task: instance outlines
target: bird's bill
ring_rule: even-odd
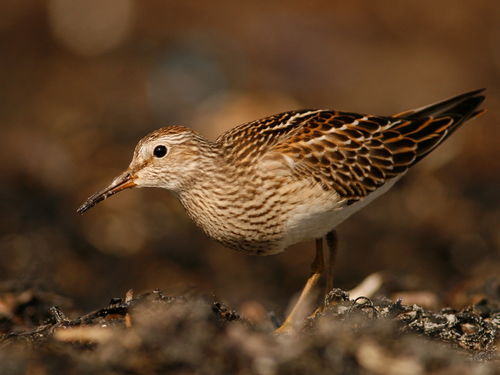
[[[77,210],[78,214],[82,214],[88,210],[93,207],[98,203],[115,194],[123,190],[130,188],[135,187],[134,177],[127,171],[122,174],[113,180],[113,182],[107,187],[101,191],[96,193],[88,198]]]

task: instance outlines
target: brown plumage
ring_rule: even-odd
[[[329,110],[301,110],[282,113],[235,127],[212,142],[185,127],[171,126],[154,131],[138,142],[130,167],[105,189],[89,198],[78,210],[81,214],[112,194],[130,187],[161,187],[172,191],[180,200],[190,217],[211,237],[229,247],[252,254],[268,255],[282,251],[292,244],[311,239],[320,239],[332,231],[339,223],[386,191],[411,167],[441,143],[463,123],[481,113],[477,108],[484,99],[480,89],[432,105],[391,116],[377,116]]]

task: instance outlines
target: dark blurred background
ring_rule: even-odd
[[[211,139],[234,125],[282,111],[301,108],[327,108],[381,114],[396,113],[481,87],[487,87],[486,115],[468,124],[419,165],[387,194],[339,227],[340,245],[336,285],[349,290],[372,272],[383,271],[404,283],[403,288],[428,290],[453,305],[453,293],[463,285],[499,275],[500,223],[500,149],[499,145],[500,37],[498,2],[493,0],[461,1],[268,1],[264,2],[132,0],[4,0],[0,2],[0,210],[0,281],[40,285],[74,299],[79,309],[95,308],[131,288],[139,292],[159,288],[168,294],[195,293],[218,296],[239,309],[257,302],[280,313],[305,281],[313,255],[313,243],[300,244],[275,257],[251,257],[227,249],[205,237],[188,219],[179,203],[166,191],[152,189],[130,190],[113,197],[81,217],[74,212],[80,203],[128,166],[136,142],[145,134],[167,124],[187,124]]]

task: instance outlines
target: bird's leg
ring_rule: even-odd
[[[327,296],[329,292],[333,289],[334,271],[335,263],[337,254],[338,242],[337,234],[335,230],[331,230],[333,231],[328,232],[326,236],[326,241],[328,249],[326,272],[325,297]]]
[[[326,241],[328,249],[328,253],[326,255],[326,264],[324,272],[326,277],[324,294],[322,300],[319,305],[309,317],[312,318],[323,311],[326,306],[326,298],[329,292],[333,289],[334,269],[337,251],[337,243],[338,243],[336,231],[332,230],[326,234]]]
[[[315,258],[311,266],[311,274],[306,283],[297,301],[292,310],[282,325],[274,331],[277,333],[283,333],[293,331],[298,322],[302,320],[306,315],[305,311],[311,299],[311,295],[314,288],[318,282],[325,268],[323,249],[323,243],[322,239],[316,239],[316,251]]]

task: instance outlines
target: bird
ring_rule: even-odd
[[[388,190],[412,167],[438,146],[465,122],[482,114],[484,110],[478,108],[485,98],[482,88],[419,108],[388,116],[372,115],[326,109],[309,109],[288,111],[237,126],[219,136],[215,141],[208,140],[190,128],[176,125],[160,128],[143,137],[135,148],[130,166],[104,189],[89,197],[76,211],[81,214],[112,195],[129,188],[138,187],[155,187],[169,190],[178,198],[190,218],[211,238],[230,248],[251,255],[268,255],[280,253],[295,243],[314,240],[316,250],[309,277],[295,305],[277,332],[287,332],[297,326],[299,317],[322,275],[326,278],[326,292],[333,288],[333,273],[337,248],[336,226]],[[323,247],[323,238],[327,245],[327,253]]]

